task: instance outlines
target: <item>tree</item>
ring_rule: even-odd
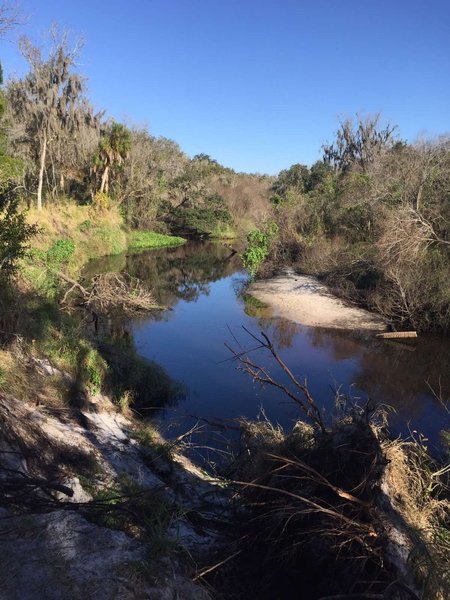
[[[108,193],[109,189],[109,183],[111,171],[121,166],[126,159],[130,151],[131,145],[131,138],[130,131],[122,124],[113,122],[107,129],[102,137],[101,137],[94,165],[94,173],[101,172],[100,193]]]
[[[339,173],[344,173],[354,166],[358,167],[365,174],[368,167],[384,150],[390,149],[394,145],[395,139],[394,133],[397,128],[388,124],[384,129],[379,128],[380,114],[370,117],[362,118],[358,116],[356,126],[351,118],[340,123],[340,127],[337,132],[335,141],[331,144],[323,146],[324,161],[332,166]]]
[[[19,202],[16,187],[12,181],[0,184],[0,280],[9,277],[17,271],[17,261],[25,255],[28,249],[29,239],[37,233],[38,229],[36,225],[31,225],[26,222],[25,212],[19,210]]]
[[[298,193],[304,192],[308,184],[309,178],[309,169],[304,165],[297,163],[279,173],[278,177],[272,188],[275,194],[285,197],[288,190],[291,190]]]
[[[78,145],[81,130],[98,128],[98,116],[94,115],[85,97],[85,80],[74,69],[80,45],[70,50],[68,44],[68,37],[66,33],[60,35],[57,30],[52,29],[52,46],[46,59],[41,48],[33,46],[29,39],[23,38],[20,44],[22,52],[31,69],[24,79],[13,80],[8,87],[7,94],[16,128],[13,144],[22,149],[37,173],[37,208],[42,209],[42,202],[44,179],[51,180],[55,183],[58,160],[61,156],[62,147],[68,155],[68,140],[72,140]],[[51,166],[51,177],[47,172]]]
[[[20,12],[17,6],[5,3],[0,4],[0,37],[3,37],[7,31],[8,31],[21,23],[22,19],[21,18]]]
[[[0,280],[10,277],[17,269],[17,261],[24,256],[28,248],[28,242],[31,236],[37,232],[37,226],[27,224],[25,214],[19,210],[17,188],[14,180],[20,172],[21,166],[19,162],[8,155],[6,151],[6,140],[4,132],[4,117],[6,101],[0,88]],[[0,66],[0,86],[2,82],[1,65]]]
[[[308,182],[307,180],[306,191],[311,191],[319,186],[323,185],[332,174],[332,170],[329,164],[322,161],[316,161],[311,167]]]

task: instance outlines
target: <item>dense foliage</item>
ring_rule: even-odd
[[[23,78],[14,78],[7,84],[8,118],[7,144],[12,155],[22,161],[21,187],[24,199],[30,203],[30,194],[35,195],[38,209],[68,197],[82,204],[92,203],[100,207],[108,207],[111,202],[118,204],[129,226],[135,229],[156,230],[162,233],[181,233],[198,237],[232,237],[241,231],[246,232],[267,214],[271,177],[241,174],[224,167],[206,154],[198,154],[191,159],[170,139],[153,137],[144,127],[133,127],[105,118],[104,113],[96,113],[88,99],[85,77],[76,69],[80,43],[72,50],[67,36],[52,28],[50,48],[36,46],[28,39],[22,39],[21,49],[30,69]]]
[[[449,249],[450,140],[443,138],[411,144],[400,140],[395,127],[381,124],[378,117],[342,121],[334,140],[323,147],[323,158],[310,167],[297,163],[279,173],[278,177],[237,173],[203,153],[189,158],[174,141],[152,136],[147,129],[115,122],[94,111],[88,99],[85,79],[75,68],[79,47],[70,51],[67,36],[52,30],[52,46],[47,50],[24,40],[21,47],[30,68],[26,76],[9,81],[0,109],[9,125],[1,130],[1,173],[9,172],[22,199],[30,204],[36,198],[37,208],[69,198],[80,204],[87,204],[99,211],[118,206],[129,228],[188,237],[230,237],[247,234],[249,245],[242,258],[251,275],[268,272],[282,265],[292,264],[305,271],[322,276],[342,294],[378,310],[394,323],[421,329],[446,329],[450,326]],[[10,212],[18,209],[9,190],[2,203]],[[17,257],[23,253],[30,231],[22,230],[25,236],[16,249]]]
[[[256,274],[260,266],[268,256],[271,248],[271,245],[278,232],[278,226],[274,223],[269,223],[263,230],[257,229],[250,231],[247,237],[247,246],[245,251],[242,256],[242,259],[244,266],[253,278]]]
[[[380,127],[378,117],[357,120],[355,124],[348,120],[341,124],[334,142],[324,147],[324,159],[309,169],[301,164],[281,172],[273,187],[271,220],[277,222],[279,235],[271,245],[265,269],[273,270],[285,264],[294,264],[298,269],[323,277],[343,295],[380,311],[396,326],[410,326],[420,330],[439,329],[448,330],[450,326],[450,168],[450,140],[445,138],[408,144],[396,138],[394,127]],[[250,239],[249,252],[255,243]]]
[[[7,136],[4,120],[6,101],[0,89],[0,279],[6,279],[16,272],[18,265],[18,260],[24,256],[28,248],[29,239],[38,231],[36,227],[27,223],[25,213],[19,209],[19,198],[15,181],[21,169],[20,162],[8,155],[6,146]],[[0,65],[0,86],[2,82],[2,73]]]

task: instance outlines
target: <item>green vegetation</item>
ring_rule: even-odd
[[[273,242],[278,232],[278,226],[274,223],[270,223],[262,230],[257,229],[250,232],[247,237],[247,247],[242,256],[243,265],[248,271],[252,277],[255,277],[261,265],[268,256]]]
[[[276,222],[278,233],[269,243],[263,228],[251,234],[243,257],[251,275],[270,273],[286,265],[291,265],[301,271],[320,276],[341,295],[379,312],[395,327],[446,331],[450,330],[450,219],[449,206],[450,144],[448,138],[442,137],[436,141],[408,144],[398,139],[392,126],[380,127],[379,117],[343,122],[331,144],[324,146],[324,158],[309,168],[297,164],[281,172],[272,187],[272,213],[266,222]]]
[[[150,231],[134,231],[130,233],[129,244],[129,248],[135,250],[155,248],[179,246],[187,242],[184,238],[176,236],[166,235]]]
[[[137,440],[142,447],[151,450],[153,454],[152,461],[155,462],[160,458],[170,461],[173,454],[174,447],[173,443],[166,442],[152,426],[146,425],[137,425],[132,432],[132,436]]]
[[[36,226],[27,223],[25,213],[19,209],[18,198],[14,190],[13,184],[9,182],[0,183],[0,280],[4,280],[10,278],[19,269],[19,260],[25,257],[30,246],[30,240],[36,234],[38,230]],[[0,177],[5,175],[1,172],[2,166],[0,161]]]
[[[33,239],[33,245],[32,256],[23,263],[25,272],[31,274],[33,281],[39,280],[44,265],[53,270],[63,268],[72,276],[77,277],[81,269],[90,259],[108,255],[117,255],[127,250],[127,235],[122,218],[117,207],[112,203],[106,208],[100,209],[93,205],[80,206],[71,201],[63,198],[57,205],[48,210],[44,209],[40,210],[32,209],[27,213],[27,222],[38,228],[38,233]],[[36,258],[41,263],[36,265]]]
[[[145,128],[133,128],[105,117],[102,112],[95,112],[87,96],[86,80],[77,69],[80,45],[71,44],[67,35],[53,28],[51,32],[52,45],[46,52],[26,38],[22,39],[20,48],[29,68],[25,76],[11,79],[6,87],[4,100],[0,109],[4,112],[7,105],[9,126],[3,135],[10,151],[9,164],[19,166],[22,199],[32,204],[29,191],[36,197],[36,207],[40,213],[45,206],[55,207],[64,198],[69,198],[78,205],[91,206],[98,212],[107,211],[114,205],[119,208],[129,228],[190,236],[228,238],[247,231],[266,215],[269,207],[268,197],[273,178],[261,175],[247,175],[222,166],[206,154],[199,154],[191,159],[170,139],[153,137]],[[96,219],[89,215],[76,225],[81,232],[90,232],[96,226]]]
[[[169,528],[182,514],[180,508],[168,501],[163,492],[156,490],[150,490],[141,486],[126,476],[122,476],[116,485],[99,490],[94,493],[92,505],[89,515],[92,520],[100,525],[134,534],[138,533],[140,538],[147,542],[149,551],[153,558],[176,548],[176,541],[169,536]]]
[[[5,128],[4,115],[6,108],[6,101],[0,88],[0,281],[10,278],[18,269],[19,260],[25,256],[29,247],[30,240],[38,231],[36,225],[31,225],[26,222],[26,216],[24,211],[20,210],[19,203],[19,196],[15,182],[21,171],[21,161],[12,157],[7,154],[7,133]],[[0,87],[3,82],[1,64],[0,66]]]

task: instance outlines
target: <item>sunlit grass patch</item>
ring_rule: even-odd
[[[165,235],[150,231],[133,231],[130,236],[129,243],[129,248],[134,249],[159,248],[162,247],[172,247],[184,244],[187,241],[183,238],[176,236]]]

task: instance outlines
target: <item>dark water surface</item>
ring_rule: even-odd
[[[170,438],[186,431],[198,417],[207,419],[240,417],[257,418],[262,409],[271,421],[288,428],[300,414],[297,406],[272,387],[263,388],[239,370],[223,342],[246,349],[256,346],[254,340],[243,330],[242,326],[257,334],[262,330],[272,339],[280,355],[298,377],[307,377],[310,390],[318,405],[324,409],[330,418],[334,408],[336,391],[364,402],[368,396],[393,408],[389,418],[392,435],[420,432],[429,439],[430,446],[438,446],[441,429],[450,428],[450,417],[440,400],[448,401],[450,394],[450,341],[437,338],[420,338],[411,345],[378,340],[370,333],[363,336],[350,332],[307,327],[273,316],[271,310],[239,294],[245,278],[238,256],[227,246],[217,243],[190,243],[180,248],[155,250],[135,255],[115,257],[90,264],[93,270],[124,270],[146,281],[153,290],[159,303],[171,309],[134,321],[131,325],[134,341],[139,354],[160,364],[170,376],[183,384],[183,396],[175,407],[160,411],[158,417],[164,431]],[[282,374],[264,350],[251,353],[253,361],[268,368],[274,378],[283,380]]]

